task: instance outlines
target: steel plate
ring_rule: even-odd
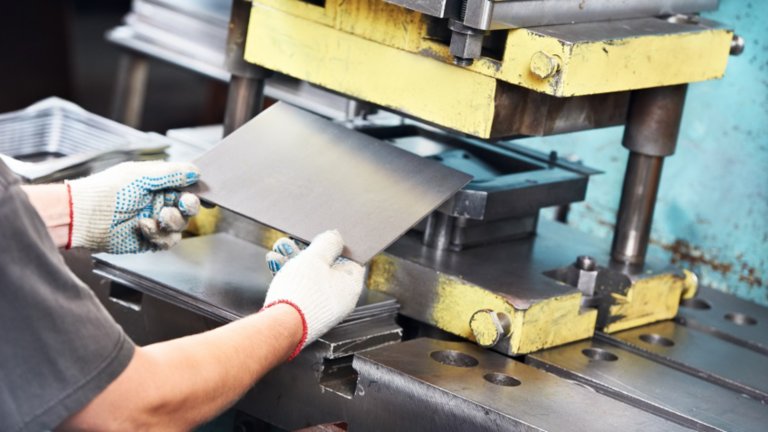
[[[599,333],[598,337],[609,343],[620,345],[657,361],[707,379],[768,403],[768,357],[741,346],[730,343],[705,332],[683,326],[670,320],[609,335]]]
[[[359,376],[356,394],[347,418],[350,431],[588,431],[665,431],[684,430],[679,426],[652,414],[596,393],[589,389],[468,343],[439,341],[431,339],[416,339],[356,354],[353,365]]]
[[[198,160],[202,175],[196,191],[203,199],[306,241],[328,229],[338,229],[345,240],[344,256],[361,263],[367,262],[470,181],[470,176],[448,168],[435,161],[427,160],[284,103],[278,103],[243,126]]]
[[[768,409],[758,401],[744,397],[738,393],[691,375],[655,362],[624,349],[599,341],[585,341],[528,355],[526,361],[530,364],[568,379],[585,384],[597,391],[697,430],[738,431],[764,431],[768,420]],[[708,355],[729,358],[728,353],[713,352]],[[613,413],[602,411],[608,417],[613,417]]]
[[[732,294],[725,293],[708,287],[700,287],[696,297],[682,302],[676,320],[689,327],[708,332],[720,338],[768,355],[768,308],[739,298]]]

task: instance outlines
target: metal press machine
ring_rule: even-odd
[[[743,41],[729,28],[698,16],[717,7],[717,0],[516,0],[233,0],[226,52],[226,65],[231,76],[224,134],[233,132],[261,110],[265,86],[274,74],[314,85],[353,101],[351,128],[472,175],[474,180],[369,263],[367,297],[354,316],[297,359],[270,374],[237,405],[246,414],[286,429],[331,423],[321,427],[361,430],[758,430],[768,421],[767,337],[754,326],[768,324],[767,310],[700,286],[694,273],[671,266],[649,249],[649,234],[664,159],[674,154],[688,84],[722,77],[729,55],[741,53]],[[543,208],[558,207],[561,221],[569,204],[584,199],[589,178],[598,171],[552,153],[543,154],[512,143],[513,138],[551,135],[624,124],[623,146],[630,151],[612,245],[563,224],[538,217]],[[178,333],[213,325],[198,318],[225,321],[246,312],[241,297],[222,295],[207,281],[207,296],[182,300],[149,266],[107,257],[97,260],[97,269],[111,281],[112,298],[128,298],[120,287],[129,287],[174,305],[172,314],[157,314],[148,325],[145,306],[142,328],[163,327],[171,315]],[[166,261],[181,266],[184,257],[221,266],[247,266],[278,234],[225,213],[212,236],[187,239]],[[724,312],[757,318],[752,326],[717,321]],[[214,238],[226,232],[249,239],[251,246]],[[403,117],[397,123],[376,121],[377,109]],[[218,243],[232,255],[209,252]]]

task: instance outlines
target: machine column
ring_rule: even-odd
[[[233,0],[226,50],[226,66],[231,75],[224,121],[224,136],[228,135],[259,113],[262,109],[265,83],[265,79],[271,75],[271,71],[244,61],[244,50],[251,7],[251,3],[243,0]]]
[[[664,158],[674,153],[680,126],[687,84],[654,88],[634,91],[631,97],[628,118],[622,143],[630,152],[615,228],[611,256],[614,261],[631,265],[640,265],[644,264],[651,229],[652,221]]]
[[[124,52],[121,57],[118,67],[118,74],[112,102],[111,118],[128,126],[139,129],[141,122],[149,69],[149,60],[144,56],[131,52]]]

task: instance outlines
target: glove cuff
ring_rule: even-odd
[[[304,347],[307,341],[308,337],[308,327],[306,319],[304,313],[300,307],[293,302],[285,299],[274,301],[262,307],[262,311],[267,309],[278,304],[284,304],[290,306],[296,310],[299,315],[301,319],[302,325],[302,336],[299,342],[296,347],[287,360],[290,361],[294,359],[301,351]]]
[[[65,181],[69,192],[70,206],[70,223],[68,247],[84,247],[96,250],[105,250],[108,244],[109,229],[113,221],[115,202],[115,196],[110,197],[109,188],[90,184],[83,184],[79,181]]]

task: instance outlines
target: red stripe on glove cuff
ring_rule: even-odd
[[[298,344],[292,353],[286,361],[290,361],[294,359],[300,352],[303,348],[308,336],[308,328],[304,313],[302,311],[296,304],[288,300],[278,300],[264,306],[261,310],[264,310],[278,304],[284,304],[288,305],[292,307],[297,311],[300,316],[302,324],[302,336]]]
[[[70,184],[67,181],[66,185],[68,197],[69,215],[68,238],[65,249],[69,250],[72,246],[73,228],[73,204],[71,188]]]

